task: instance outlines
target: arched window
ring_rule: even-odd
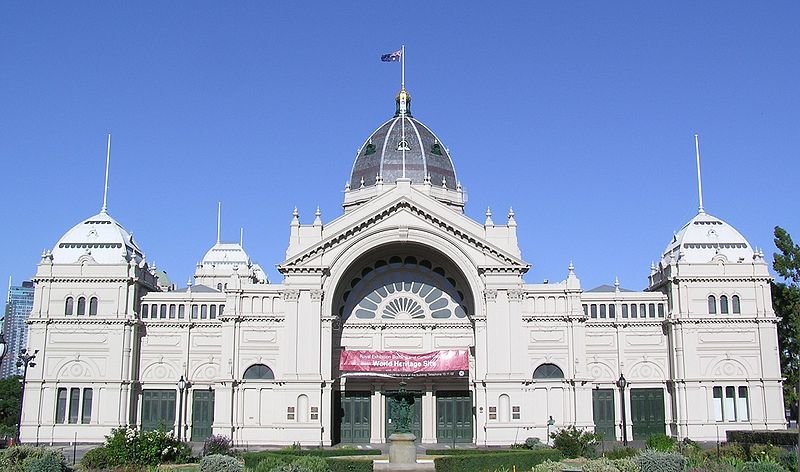
[[[77,308],[77,314],[78,316],[82,316],[86,314],[86,300],[83,296],[78,299]]]
[[[95,316],[97,315],[98,307],[98,300],[95,296],[90,299],[89,308],[89,316]]]
[[[499,422],[510,422],[510,397],[506,394],[501,394],[499,398]]]
[[[533,379],[563,379],[564,377],[563,371],[556,365],[550,363],[542,364],[536,368],[533,374]]]
[[[68,297],[65,302],[65,315],[69,316],[73,315],[74,303],[74,301],[73,297]]]
[[[733,295],[732,298],[732,313],[736,314],[740,314],[741,313],[740,300],[739,296],[737,295]]]
[[[248,380],[272,380],[275,378],[272,370],[267,366],[263,364],[254,364],[247,368],[243,375],[243,379]]]
[[[223,290],[223,286],[222,283],[218,283],[217,285],[217,289],[218,291],[222,291]]]
[[[721,296],[720,297],[720,313],[723,314],[729,314],[728,297],[724,295],[723,295]]]
[[[716,302],[716,298],[713,294],[708,297],[708,313],[711,314],[715,314],[717,313]]]

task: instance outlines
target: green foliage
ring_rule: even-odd
[[[612,460],[618,459],[622,459],[634,457],[639,454],[637,450],[629,447],[623,447],[621,448],[616,448],[606,452],[605,457]]]
[[[271,472],[275,469],[285,464],[286,464],[286,459],[291,459],[291,456],[271,455],[273,456],[267,456],[261,459],[257,464],[255,468],[255,472]],[[253,467],[248,467],[251,469]]]
[[[200,472],[242,472],[244,469],[242,464],[235,458],[221,454],[211,454],[202,458],[200,462]]]
[[[304,472],[330,472],[330,469],[327,464],[327,461],[322,457],[306,455],[307,456],[299,456],[290,463],[299,467]]]
[[[800,351],[800,246],[794,243],[789,233],[776,225],[774,232],[774,242],[778,251],[773,256],[773,269],[785,282],[772,282],[772,301],[775,312],[781,319],[777,326],[781,367],[782,373],[786,380],[784,384],[784,397],[787,404],[793,400],[797,400],[796,387],[800,381],[800,359],[795,354]]]
[[[747,451],[742,444],[734,443],[727,443],[719,447],[719,453],[720,457],[729,458],[744,461],[748,460],[748,455]],[[713,451],[709,451],[710,454],[713,454]]]
[[[373,464],[372,460],[343,459],[329,458],[326,459],[331,472],[372,472],[373,468]]]
[[[80,463],[83,468],[87,470],[100,470],[109,468],[112,461],[108,453],[108,449],[104,446],[100,446],[87,451]]]
[[[677,441],[672,437],[662,433],[657,433],[659,434],[654,434],[649,437],[646,442],[646,448],[664,452],[672,452],[676,450]]]
[[[732,442],[746,444],[771,444],[777,446],[793,446],[797,444],[797,431],[726,431],[728,443]]]
[[[591,460],[585,463],[582,468],[583,472],[619,472],[619,469],[609,460],[605,458]]]
[[[562,463],[550,460],[546,460],[541,463],[536,465],[532,468],[532,472],[560,472],[564,470]]]
[[[159,430],[143,432],[132,428],[123,427],[112,430],[111,434],[106,437],[105,447],[108,460],[107,467],[117,467],[131,465],[151,466],[163,463],[182,463],[187,461],[191,455],[191,450],[189,446],[176,440],[170,432]]]
[[[641,472],[683,472],[686,468],[687,460],[683,455],[676,453],[661,452],[649,449],[640,453],[636,459],[640,468]]]
[[[740,472],[787,472],[779,464],[767,462],[746,462],[737,470]]]
[[[556,461],[561,459],[562,455],[559,451],[551,449],[539,449],[535,450],[523,450],[512,452],[487,453],[483,451],[479,454],[472,454],[454,455],[439,457],[434,460],[436,472],[493,471],[502,467],[511,468],[515,467],[517,471],[528,470],[547,460]]]
[[[232,441],[227,436],[221,435],[212,435],[205,439],[202,454],[203,456],[216,454],[231,455],[232,449]]]
[[[21,393],[21,385],[19,376],[14,376],[0,380],[0,437],[11,437],[15,434],[18,421],[19,409],[19,404]]]
[[[560,451],[565,457],[572,458],[580,457],[593,458],[597,456],[596,447],[600,438],[599,434],[581,429],[578,429],[574,426],[570,425],[551,434],[554,448]]]
[[[10,447],[0,452],[0,470],[7,472],[60,472],[66,469],[66,463],[63,454],[59,451],[54,450],[42,447],[23,446]]]
[[[640,472],[640,467],[638,461],[632,457],[623,458],[611,460],[612,465],[613,465],[621,472]]]
[[[275,457],[289,457],[289,460],[281,459],[281,463],[286,463],[291,462],[291,456],[312,456],[328,458],[335,457],[357,456],[368,455],[380,455],[381,451],[377,449],[370,449],[360,450],[352,448],[320,449],[305,449],[290,448],[277,451],[250,452],[241,454],[247,468],[256,468],[264,459]]]

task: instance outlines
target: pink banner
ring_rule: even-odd
[[[395,351],[345,350],[341,352],[340,365],[340,371],[345,372],[384,374],[402,376],[451,375],[466,376],[469,370],[468,353],[466,349],[457,349],[455,350],[443,350],[420,354],[413,354]]]

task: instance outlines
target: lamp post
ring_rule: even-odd
[[[622,373],[616,383],[617,387],[620,389],[621,399],[622,425],[622,431],[623,445],[626,446],[628,445],[627,436],[626,411],[625,393],[625,389],[627,385],[627,382]]]
[[[177,384],[179,392],[179,400],[178,423],[178,433],[177,438],[179,442],[181,441],[183,425],[182,417],[183,413],[183,403],[184,391],[186,388],[186,382],[182,374]]]
[[[28,367],[35,367],[36,363],[34,361],[39,351],[37,348],[31,355],[26,348],[21,348],[16,365],[18,367],[23,367],[22,386],[20,397],[19,414],[15,438],[15,443],[19,444],[24,401],[25,387]]]

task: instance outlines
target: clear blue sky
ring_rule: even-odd
[[[243,225],[248,254],[280,282],[274,267],[285,255],[292,207],[297,206],[303,223],[310,223],[319,204],[325,222],[341,214],[342,191],[358,146],[393,110],[400,65],[379,62],[379,56],[407,44],[407,86],[413,96],[415,116],[431,127],[451,150],[458,176],[469,193],[468,215],[482,222],[487,205],[501,222],[509,206],[515,207],[523,256],[532,266],[527,281],[562,280],[572,259],[586,289],[619,278],[625,288],[643,289],[651,260],[657,260],[674,232],[697,212],[693,133],[701,134],[706,211],[731,223],[772,259],[772,227],[782,225],[800,239],[797,184],[800,167],[800,2],[757,2],[494,2],[391,2],[4,2],[0,3],[0,155],[5,225],[0,234],[0,274],[19,280],[33,276],[42,249],[52,247],[66,230],[101,209],[106,132],[113,132],[109,212],[133,233],[148,257],[182,285],[216,237],[216,201],[223,201],[223,239],[236,240]]]

